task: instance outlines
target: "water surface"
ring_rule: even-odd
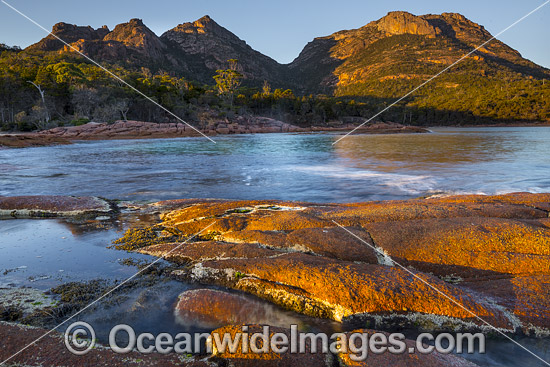
[[[98,195],[110,198],[152,201],[179,198],[274,199],[322,202],[340,202],[411,198],[436,193],[480,193],[491,194],[521,191],[540,192],[550,191],[550,127],[505,127],[499,128],[438,128],[432,134],[396,135],[353,135],[332,146],[340,135],[328,134],[266,134],[216,137],[216,145],[203,138],[79,142],[69,146],[45,147],[0,151],[0,195]]]

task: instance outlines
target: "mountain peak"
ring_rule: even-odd
[[[434,37],[441,33],[441,32],[438,28],[433,26],[426,20],[420,17],[410,13],[402,11],[389,12],[385,17],[380,19],[377,23],[378,30],[386,33],[386,34],[391,36],[405,34],[423,35],[425,36]]]
[[[127,23],[134,26],[144,26],[142,19],[137,18],[133,18]]]
[[[214,20],[208,15],[206,15],[202,17],[195,22],[201,22],[205,23],[214,22]]]
[[[72,24],[61,22],[59,22],[52,27],[52,33],[44,38],[40,41],[28,47],[27,49],[45,51],[58,51],[63,49],[64,45],[57,37],[68,43],[72,43],[81,40],[95,40],[102,39],[106,32],[102,29],[95,30],[89,26],[79,26]]]
[[[213,20],[209,15],[206,15],[193,22],[187,22],[180,24],[171,30],[165,33],[173,32],[177,32],[195,34],[202,34],[215,32],[218,33],[231,33],[228,31]]]
[[[160,40],[156,34],[145,25],[141,19],[134,18],[127,23],[123,23],[118,25],[102,39],[105,41],[118,41],[126,46],[150,57],[156,58],[162,56],[162,50],[166,47]]]

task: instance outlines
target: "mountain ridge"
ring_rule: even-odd
[[[168,55],[175,67],[178,63],[173,57],[184,59],[188,57],[204,69],[199,72],[194,68],[182,64],[180,69],[199,74],[201,81],[212,81],[200,74],[211,74],[216,70],[225,67],[227,59],[239,59],[245,79],[267,80],[280,84],[288,83],[294,86],[313,84],[297,77],[293,72],[309,74],[307,69],[318,69],[326,75],[318,75],[318,89],[326,91],[327,87],[337,81],[336,69],[342,62],[378,40],[405,35],[423,36],[429,39],[444,38],[453,39],[474,50],[493,36],[482,26],[457,13],[428,14],[419,16],[403,11],[393,11],[378,20],[372,21],[360,28],[339,31],[327,36],[317,37],[307,44],[296,58],[291,63],[281,63],[255,50],[243,40],[216,22],[208,14],[192,22],[184,22],[158,36],[145,25],[141,19],[132,19],[128,22],[117,25],[111,32],[107,26],[95,29],[89,26],[81,26],[64,23],[58,23],[52,27],[52,32],[78,50],[84,53],[91,53],[90,57],[94,56],[113,59],[126,57],[133,51],[149,59],[160,59],[170,52],[170,43],[176,55]],[[507,62],[529,67],[535,72],[546,74],[549,70],[526,59],[518,51],[495,39],[476,52],[486,57],[498,55]],[[70,49],[52,36],[48,35],[40,41],[26,48],[25,51],[70,52]],[[105,52],[104,48],[114,48],[114,52]]]
[[[125,100],[134,100],[123,90],[108,92],[108,83],[98,75],[83,83],[88,68],[82,65],[74,49],[122,73],[144,92],[157,95],[160,100],[197,119],[203,109],[228,109],[230,115],[253,111],[281,119],[294,119],[305,125],[313,117],[324,122],[340,117],[368,118],[403,96],[408,96],[382,117],[393,121],[423,124],[433,121],[449,122],[482,119],[505,121],[550,121],[550,70],[523,58],[520,53],[492,36],[484,27],[457,13],[428,14],[419,16],[403,11],[396,11],[356,29],[344,30],[313,39],[290,64],[282,64],[254,49],[243,40],[207,15],[195,21],[182,23],[158,36],[138,18],[118,25],[113,29],[57,23],[52,29],[53,33],[68,42],[70,46],[64,45],[51,34],[23,50],[3,47],[5,58],[15,54],[32,68],[33,72],[22,71],[20,75],[30,75],[38,84],[42,82],[59,91],[59,115],[70,114],[82,109],[71,100],[74,90],[65,81],[75,81],[77,95],[104,94],[99,100],[111,110],[116,110],[110,101],[124,95]],[[243,76],[242,87],[236,91],[237,107],[213,86],[218,69],[227,69],[229,59],[238,59],[238,70]],[[134,101],[133,106],[146,121],[151,121],[152,111]],[[24,98],[30,98],[31,91],[24,80],[15,82],[28,88]],[[96,106],[92,105],[83,110],[88,115]],[[5,105],[14,104],[13,98],[5,98]],[[185,96],[165,96],[177,92]],[[84,93],[77,89],[86,84]],[[15,113],[11,112],[10,120],[15,120]]]

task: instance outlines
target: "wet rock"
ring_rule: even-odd
[[[33,313],[56,305],[58,303],[51,296],[44,294],[44,292],[31,288],[0,288],[0,320],[9,321],[16,321]]]
[[[477,365],[457,356],[450,354],[442,354],[435,352],[429,354],[409,353],[409,350],[416,350],[416,342],[411,340],[405,340],[406,350],[404,353],[395,354],[388,352],[378,354],[370,352],[365,356],[362,356],[362,347],[360,339],[356,339],[354,345],[356,348],[357,354],[348,349],[345,353],[339,353],[338,358],[341,366],[367,367],[378,366],[407,367],[438,367],[442,366],[453,367],[475,367]],[[388,339],[389,334],[371,330],[355,330],[345,334],[345,340],[349,341],[352,333],[361,333],[370,339],[375,333],[382,334]]]
[[[477,281],[465,282],[462,286],[466,289],[470,289],[476,292],[493,298],[511,314],[518,328],[528,335],[542,337],[546,337],[550,336],[550,305],[548,300],[550,300],[550,274],[533,274],[531,275],[519,275],[511,277],[502,277],[498,279],[486,279]]]
[[[0,341],[0,361],[4,361],[10,358],[9,362],[6,362],[8,366],[39,366],[46,367],[69,366],[139,366],[178,366],[201,367],[214,366],[214,364],[207,361],[203,361],[198,358],[190,358],[173,354],[166,355],[158,354],[142,354],[134,352],[124,355],[114,353],[108,349],[98,346],[83,356],[74,355],[66,348],[62,334],[43,329],[11,324],[0,321],[0,333],[2,337]],[[34,341],[41,338],[36,344],[30,346]],[[29,346],[27,349],[21,350],[24,346]]]
[[[288,327],[299,322],[298,318],[285,315],[276,307],[249,296],[243,294],[231,293],[224,291],[209,289],[187,290],[180,295],[175,310],[176,319],[178,323],[185,326],[196,325],[210,329],[214,329],[231,324],[244,324],[248,323],[261,324],[270,324],[274,326]]]
[[[230,335],[233,340],[235,340],[237,333],[243,333],[243,326],[245,326],[248,334],[248,345],[252,345],[252,335],[256,333],[262,333],[264,325],[249,325],[235,326],[231,325],[214,330],[211,334],[212,345],[214,360],[219,359],[227,362],[236,367],[286,367],[295,366],[328,367],[333,366],[334,358],[332,354],[328,353],[321,353],[321,342],[317,343],[317,352],[312,354],[311,347],[311,341],[306,342],[304,352],[306,353],[276,353],[269,348],[267,351],[260,353],[254,353],[250,351],[243,351],[242,344],[244,343],[239,343],[234,351],[224,350],[217,350],[216,345],[215,338],[221,342],[225,334]],[[290,341],[290,330],[276,327],[269,327],[268,338],[272,338],[274,334],[281,333],[286,335]],[[263,345],[263,341],[259,340],[255,345],[260,349]]]
[[[234,259],[202,262],[191,270],[193,279],[206,283],[223,284],[251,293],[292,310],[312,316],[329,318],[338,321],[362,319],[369,315],[379,315],[380,326],[392,325],[396,316],[401,315],[409,317],[424,325],[429,325],[429,329],[444,329],[454,324],[459,328],[461,323],[466,323],[467,328],[484,327],[472,314],[485,318],[489,322],[504,329],[513,328],[505,314],[481,298],[472,296],[454,286],[428,274],[417,274],[422,280],[399,268],[362,263],[359,264],[328,259],[311,255],[295,253],[282,255],[277,257],[249,259]],[[444,295],[429,287],[426,283],[435,287]]]
[[[367,322],[378,327],[405,326],[426,330],[491,329],[484,322],[474,317],[471,312],[503,331],[532,333],[543,335],[549,331],[550,307],[547,278],[550,274],[550,194],[517,193],[508,195],[439,197],[402,201],[335,204],[288,203],[277,201],[188,200],[159,203],[156,207],[162,214],[163,224],[189,236],[210,227],[190,243],[175,249],[176,244],[163,244],[140,248],[140,252],[160,256],[181,264],[181,269],[174,272],[176,276],[207,284],[216,284],[243,291],[304,314],[346,322]],[[396,264],[404,265],[422,281]]]
[[[0,148],[20,148],[35,147],[55,145],[63,145],[70,144],[70,141],[61,137],[54,136],[48,137],[39,136],[35,134],[0,134]]]
[[[243,352],[242,339],[238,339],[237,334],[248,333],[247,345],[254,345],[252,337],[255,333],[264,335],[270,340],[275,334],[279,334],[277,340],[284,340],[283,334],[289,342],[292,338],[292,332],[288,329],[270,326],[268,330],[264,330],[265,325],[235,325],[219,328],[211,333],[210,341],[212,345],[214,358],[211,360],[221,359],[237,367],[260,366],[270,367],[275,366],[279,367],[296,366],[326,367],[336,366],[407,367],[437,367],[441,366],[458,367],[472,367],[477,366],[460,357],[453,355],[444,355],[436,352],[428,354],[409,353],[409,348],[415,348],[415,342],[411,340],[404,340],[407,349],[404,353],[394,354],[387,352],[382,354],[368,353],[362,355],[361,339],[354,339],[355,353],[350,348],[337,354],[330,350],[330,344],[337,340],[328,335],[328,342],[324,350],[321,339],[316,339],[315,346],[310,338],[306,338],[305,347],[301,352],[299,348],[297,353],[279,353],[271,345],[260,353],[253,353],[249,350]],[[224,350],[220,350],[216,347],[221,345],[224,335],[230,335],[232,340],[239,341],[232,350],[226,346]],[[349,345],[351,332],[332,336],[339,338],[340,343]],[[376,331],[363,329],[352,331],[370,338]],[[261,338],[255,338],[256,347],[260,349],[264,346]],[[383,333],[386,337],[390,334]]]
[[[44,217],[90,216],[88,215],[96,216],[99,214],[113,214],[113,209],[110,203],[103,199],[92,197],[54,196],[22,196],[18,197],[0,197],[0,218],[4,217],[17,218]]]

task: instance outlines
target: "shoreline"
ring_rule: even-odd
[[[482,124],[473,124],[451,125],[433,125],[425,128],[429,129],[434,128],[473,128],[480,127],[478,128],[497,127],[550,127],[550,121],[544,122],[533,122],[529,123],[525,122],[509,123]]]
[[[201,137],[201,135],[187,125],[180,123],[157,123],[137,121],[118,121],[112,124],[90,122],[82,126],[60,127],[38,132],[6,134],[0,135],[0,147],[9,148],[18,148],[70,144],[75,141],[153,139],[195,137]],[[240,135],[282,133],[311,133],[334,132],[349,132],[356,128],[359,124],[334,124],[326,126],[314,126],[305,128],[292,125],[270,118],[256,117],[248,119],[242,119],[232,123],[226,122],[220,122],[199,130],[208,137],[231,135]],[[393,123],[377,123],[359,128],[357,132],[365,134],[430,133],[427,129],[421,127],[409,126]]]
[[[185,124],[177,123],[157,123],[137,121],[118,121],[112,124],[92,122],[81,126],[60,127],[42,131],[25,133],[11,132],[0,133],[0,149],[38,147],[60,145],[70,145],[77,141],[137,140],[148,139],[167,139],[193,137],[201,137],[201,135]],[[207,129],[199,130],[209,137],[232,135],[245,135],[279,133],[346,133],[355,129],[359,124],[338,124],[334,123],[323,126],[300,127],[284,123],[270,118],[256,117],[234,123],[220,122]],[[373,123],[360,128],[353,134],[408,134],[431,133],[431,129],[440,128],[491,128],[514,127],[550,127],[550,121],[546,122],[526,123],[507,123],[485,124],[416,126],[404,125],[396,123]]]

